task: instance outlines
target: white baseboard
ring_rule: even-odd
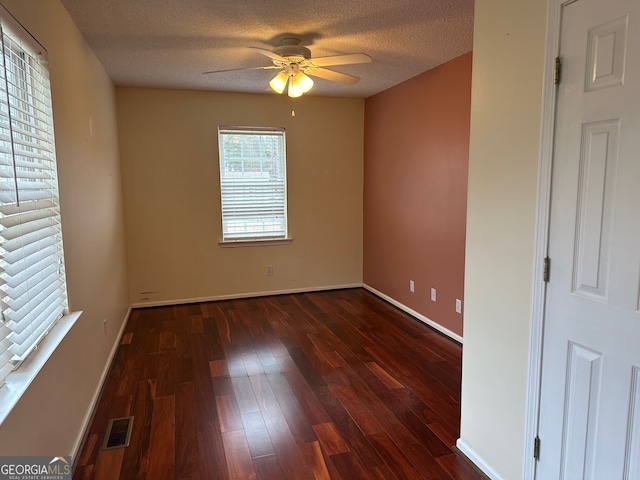
[[[132,308],[139,308],[163,306],[204,302],[250,298],[277,295],[323,291],[353,288],[359,288],[363,286],[362,282],[352,284],[336,285],[316,287],[269,291],[234,294],[192,298],[157,301],[152,301],[141,303],[136,303],[132,304]]]
[[[361,285],[369,291],[379,297],[385,300],[400,309],[419,320],[436,330],[440,332],[461,344],[463,343],[463,337],[455,333],[432,320],[416,311],[366,284]]]
[[[485,474],[492,480],[505,480],[498,473],[463,440],[459,438],[456,443],[456,447],[472,462]]]
[[[88,409],[83,420],[79,435],[72,450],[71,454],[74,470],[78,459],[87,437],[88,430],[95,414],[105,381],[111,367],[114,358],[121,341],[123,334],[125,328],[131,313],[133,307],[129,307],[108,357],[97,387],[92,398]]]

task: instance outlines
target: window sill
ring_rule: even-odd
[[[230,247],[260,246],[280,245],[289,244],[293,241],[293,238],[267,238],[265,239],[259,239],[237,240],[225,240],[219,241],[219,246],[227,248]]]
[[[55,350],[76,322],[82,313],[82,311],[78,311],[62,317],[53,327],[49,333],[45,336],[33,353],[26,358],[19,368],[9,374],[5,379],[5,383],[0,389],[0,424],[2,424],[21,397],[25,393],[29,386]]]

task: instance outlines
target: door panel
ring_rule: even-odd
[[[617,164],[619,119],[583,124],[580,153],[577,226],[574,267],[574,292],[597,300],[606,301],[611,254],[612,219],[614,211],[613,197]]]
[[[594,468],[589,460],[593,458],[592,453],[595,447],[592,432],[597,428],[598,404],[601,391],[600,378],[601,380],[602,354],[571,342],[569,349],[567,371],[567,384],[563,433],[564,431],[562,458],[563,463],[562,470],[566,478],[570,478],[573,473],[581,478]],[[586,403],[584,399],[590,399]]]
[[[587,91],[616,86],[623,84],[624,66],[626,54],[626,46],[628,15],[616,19],[588,29],[587,65],[585,79],[585,90]]]

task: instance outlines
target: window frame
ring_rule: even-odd
[[[288,244],[293,240],[289,233],[287,173],[287,165],[286,152],[287,148],[285,127],[243,126],[220,126],[218,128],[218,156],[220,199],[220,221],[222,238],[218,242],[221,247],[230,247],[260,245],[277,245]],[[225,215],[225,198],[230,198],[230,203],[233,203],[233,198],[225,196],[223,183],[225,176],[224,163],[227,158],[224,153],[223,140],[224,135],[234,135],[234,133],[244,135],[262,135],[275,136],[281,139],[281,154],[278,158],[281,179],[277,182],[272,182],[271,185],[282,188],[282,218],[283,224],[282,233],[272,234],[268,231],[262,232],[254,231],[248,235],[235,235],[225,232],[225,217],[233,218],[233,215]],[[268,220],[270,215],[264,214],[261,218]],[[255,157],[260,161],[267,157]],[[280,208],[279,204],[275,207]]]
[[[0,381],[0,424],[4,420],[83,312],[69,313],[59,199],[51,91],[45,48],[11,16],[4,6],[0,5],[0,25],[2,65],[2,124],[9,134],[3,136],[5,168],[13,164],[13,177],[4,176],[5,181],[15,182],[15,200],[4,200],[0,205],[5,214],[1,220],[24,230],[13,238],[20,239],[21,248],[30,244],[21,240],[30,227],[22,221],[51,219],[51,227],[56,233],[41,236],[40,231],[32,230],[38,240],[32,243],[28,255],[42,257],[46,249],[41,242],[51,238],[56,251],[57,276],[51,275],[58,287],[47,290],[40,286],[39,293],[30,293],[24,302],[13,297],[6,303],[11,287],[7,283],[9,277],[3,277],[1,282],[8,290],[3,289],[2,312],[0,323],[2,350],[0,354],[6,359],[8,354],[14,355],[4,365],[5,376]],[[21,325],[16,311],[10,311],[17,303],[22,305],[30,324],[22,331],[31,330],[29,341],[18,344],[26,347],[19,356],[8,349],[14,344],[12,339],[15,332],[9,324]],[[20,107],[11,101],[8,95],[15,95],[17,84],[11,85],[5,72],[11,70],[15,73],[21,68],[25,85],[29,85],[18,99],[29,107],[14,119],[11,109]],[[46,291],[57,292],[55,302],[46,305],[59,304],[60,311],[54,315],[47,314],[48,321],[39,320],[46,310],[39,314],[34,314],[39,309],[31,307],[34,300]],[[30,276],[36,263],[28,267],[25,253],[18,255],[17,248],[11,253],[16,257],[9,261],[2,259],[3,271],[9,267],[19,274]],[[22,59],[20,64],[5,65],[8,56]],[[28,191],[40,191],[50,191],[50,196],[45,197],[38,193],[33,196]],[[48,213],[42,214],[42,204],[48,204]],[[23,128],[14,125],[14,121],[23,123]],[[33,122],[24,120],[30,115],[34,117]],[[41,325],[34,332],[32,325]],[[12,229],[4,225],[3,231]],[[51,172],[44,177],[44,170]],[[3,232],[3,244],[7,241]],[[5,45],[5,34],[9,41]],[[12,220],[18,213],[18,220]],[[41,266],[40,273],[46,269]]]

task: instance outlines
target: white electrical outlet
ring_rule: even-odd
[[[436,301],[436,290],[435,288],[431,288],[431,296],[430,294],[431,301]]]
[[[106,336],[108,333],[108,326],[106,317],[103,321],[103,325],[104,335]]]
[[[272,276],[273,274],[273,266],[271,265],[266,265],[266,270],[265,268],[266,274],[266,276]]]
[[[414,292],[414,281],[412,280],[410,280],[409,285],[410,292]]]
[[[456,299],[455,304],[455,309],[456,313],[462,313],[462,302],[460,299]]]

